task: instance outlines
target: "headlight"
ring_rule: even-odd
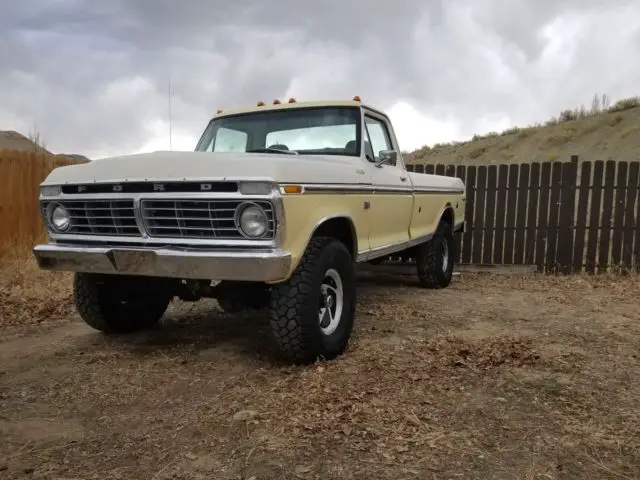
[[[245,203],[240,205],[236,211],[236,225],[247,237],[258,238],[264,235],[268,229],[268,219],[266,214],[262,208],[255,204],[251,203]]]
[[[69,229],[71,221],[69,214],[66,208],[61,205],[57,203],[50,203],[47,208],[47,217],[49,223],[53,229],[57,232],[63,232]]]

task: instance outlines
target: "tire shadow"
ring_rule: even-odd
[[[255,359],[269,366],[289,365],[287,360],[283,358],[273,340],[266,310],[226,313],[222,312],[214,300],[205,299],[194,303],[187,303],[174,300],[157,326],[141,332],[106,336],[96,332],[85,337],[87,344],[79,347],[84,350],[104,348],[108,350],[121,349],[136,355],[153,355],[164,354],[173,356],[190,355],[199,355],[206,350],[208,356],[223,358],[228,357],[243,357]],[[420,290],[417,279],[407,275],[375,274],[366,272],[357,274],[358,294],[364,302],[370,295],[376,295],[381,291],[388,293],[388,287],[399,288],[398,294],[402,294],[408,290]],[[356,320],[354,335],[360,337],[369,333],[369,322],[362,317],[365,329],[361,331]],[[363,314],[360,308],[358,316]]]
[[[178,355],[197,355],[204,351],[210,352],[217,348],[216,356],[235,355],[265,360],[270,364],[283,363],[270,337],[270,328],[266,311],[251,311],[233,314],[220,312],[215,303],[204,300],[192,305],[179,302],[173,303],[158,325],[151,329],[131,334],[102,336],[100,343],[109,348],[125,348],[128,352],[141,355],[155,355],[159,354]]]

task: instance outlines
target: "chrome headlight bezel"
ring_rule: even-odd
[[[51,202],[47,204],[46,211],[46,218],[47,224],[51,230],[57,233],[63,233],[68,231],[71,227],[71,218],[68,210],[65,206],[58,202]],[[58,222],[56,219],[56,214],[58,214]]]
[[[242,202],[236,209],[234,218],[236,227],[245,238],[252,239],[260,239],[268,235],[269,231],[269,219],[264,209],[256,203],[252,202]],[[251,221],[244,216],[253,215],[259,219],[262,230],[257,233],[252,234],[249,229],[246,222]]]

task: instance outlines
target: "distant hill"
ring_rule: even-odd
[[[90,162],[91,160],[87,157],[83,155],[77,154],[58,154],[65,157],[70,158],[80,163]]]
[[[560,160],[568,160],[571,155],[577,155],[590,160],[636,160],[640,158],[640,96],[621,100],[609,107],[606,97],[601,98],[596,95],[591,109],[587,110],[584,106],[578,109],[562,111],[558,117],[550,120],[543,125],[536,125],[522,128],[516,127],[499,133],[494,131],[484,135],[476,135],[469,141],[446,144],[437,144],[432,147],[427,146],[405,155],[405,161],[410,164],[420,163],[465,164],[471,163],[482,164],[520,163]]]
[[[18,132],[14,131],[0,131],[0,149],[24,151],[35,151],[47,154],[52,154],[48,150],[37,144],[37,142],[32,140]]]
[[[55,155],[39,144],[39,138],[31,139],[18,132],[9,130],[7,131],[0,131],[0,150],[11,150],[25,152],[34,152],[47,155]],[[55,154],[56,156],[69,158],[79,163],[90,162],[89,158],[83,155],[77,154]]]

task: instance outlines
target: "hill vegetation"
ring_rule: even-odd
[[[516,127],[500,132],[492,132],[482,135],[475,135],[471,140],[423,147],[405,156],[405,161],[410,164],[424,163],[457,164],[475,163],[480,164],[521,163],[568,160],[571,155],[578,155],[585,159],[594,160],[638,160],[640,149],[640,97],[623,98],[611,106],[606,95],[601,96],[595,95],[591,108],[587,109],[584,105],[573,110],[566,110],[543,124],[538,124],[526,127]]]

